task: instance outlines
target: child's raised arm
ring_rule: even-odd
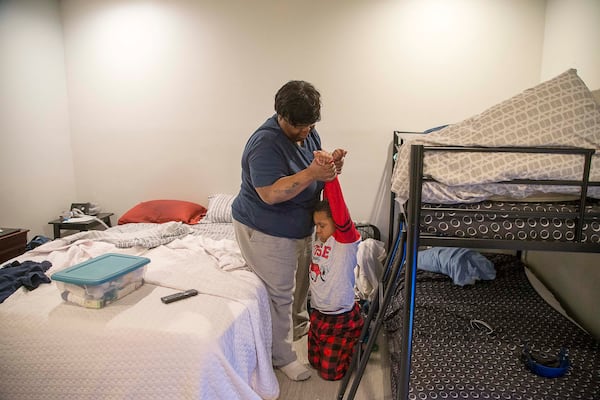
[[[360,239],[360,234],[357,230],[351,218],[342,193],[340,184],[337,176],[333,180],[325,183],[323,194],[323,198],[328,200],[333,220],[336,226],[336,232],[333,234],[336,240],[341,243],[352,243]]]

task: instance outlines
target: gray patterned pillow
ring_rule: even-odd
[[[576,69],[570,69],[556,77],[524,91],[494,106],[479,114],[452,125],[439,132],[446,138],[453,134],[461,144],[490,145],[521,145],[525,146],[540,145],[568,145],[593,148],[597,141],[600,121],[600,111],[591,92],[577,74]],[[428,139],[435,137],[431,135]]]
[[[597,104],[600,106],[600,89],[599,89],[591,92]]]
[[[204,219],[207,220],[204,222],[221,223],[232,223],[233,220],[232,215],[232,203],[236,196],[229,194],[215,194],[208,197],[208,208],[207,213]]]
[[[526,90],[474,116],[417,139],[409,143],[431,145],[494,146],[567,146],[600,149],[600,109],[592,94],[577,74],[576,69],[570,69],[556,77]],[[563,155],[516,155],[508,153],[487,154],[479,153],[440,153],[425,156],[424,173],[437,181],[425,183],[422,198],[423,202],[438,202],[443,203],[480,201],[492,195],[509,195],[498,190],[506,190],[506,186],[485,187],[481,185],[518,179],[558,179],[569,180],[580,179],[582,172],[581,158]],[[392,179],[392,189],[401,203],[409,197],[409,183],[408,170],[410,146],[401,146]],[[592,158],[591,180],[600,180],[600,157],[598,153]],[[600,188],[594,187],[588,190],[588,196],[600,197]],[[522,198],[530,193],[512,193],[513,197]],[[545,190],[559,191],[557,187],[546,186]]]

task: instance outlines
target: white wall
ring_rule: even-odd
[[[318,126],[326,148],[343,147],[349,151],[342,182],[354,218],[376,223],[385,233],[388,215],[389,153],[393,129],[420,130],[444,123],[456,122],[538,82],[544,29],[544,1],[412,0],[323,2],[316,0],[290,1],[192,1],[148,1],[66,0],[62,3],[73,149],[78,196],[96,202],[119,215],[138,202],[156,198],[178,198],[206,204],[207,195],[218,191],[236,193],[239,186],[239,160],[244,144],[254,129],[273,113],[273,97],[277,89],[289,79],[304,79],[314,83],[323,95],[323,120]]]
[[[539,81],[544,21],[544,1],[412,0],[323,2],[317,0],[284,2],[261,0],[249,4],[243,1],[127,1],[103,0],[25,1],[32,5],[25,15],[32,20],[24,24],[9,9],[25,9],[23,1],[3,1],[3,25],[19,25],[4,39],[1,54],[10,59],[14,67],[1,73],[22,99],[18,105],[2,85],[5,113],[21,117],[18,122],[3,120],[3,151],[12,160],[36,160],[21,169],[13,162],[0,161],[10,175],[3,190],[0,220],[3,225],[24,227],[50,236],[48,222],[73,201],[94,201],[118,216],[138,202],[156,198],[178,198],[206,204],[208,195],[215,192],[237,192],[239,181],[239,158],[248,135],[273,112],[273,95],[289,78],[313,81],[323,94],[323,120],[318,126],[326,148],[343,147],[350,150],[342,182],[354,219],[371,221],[387,232],[390,143],[393,129],[419,130],[465,118]],[[68,78],[68,113],[66,107],[65,74]],[[37,55],[35,61],[22,57],[29,53]],[[64,41],[59,40],[62,21]],[[61,19],[56,13],[60,3]]]
[[[95,201],[118,216],[135,203],[153,198],[179,198],[206,203],[207,194],[219,191],[236,192],[239,182],[239,155],[247,137],[272,112],[273,94],[287,79],[307,79],[316,84],[323,94],[324,108],[320,130],[327,147],[343,146],[350,151],[342,183],[354,218],[374,222],[386,233],[391,132],[395,129],[418,130],[460,120],[539,82],[542,68],[554,59],[543,22],[565,12],[562,2],[532,1],[425,0],[371,1],[350,0],[343,3],[312,1],[282,2],[261,0],[249,5],[243,1],[61,1],[59,17],[56,1],[2,1],[2,42],[1,55],[10,62],[2,64],[2,132],[2,186],[0,220],[3,225],[28,227],[35,233],[50,232],[46,223],[73,201]],[[571,65],[555,64],[543,70],[559,73]],[[17,162],[24,159],[36,161],[19,168]],[[65,74],[68,78],[68,112],[66,107]],[[583,73],[588,60],[576,60]]]
[[[51,227],[46,223],[54,218],[76,198],[76,192],[69,122],[63,38],[59,7],[57,1],[28,0],[10,1],[2,0],[0,7],[0,227],[30,228],[29,240],[36,234],[44,234],[51,237]]]
[[[576,68],[579,75],[591,90],[600,89],[600,0],[572,0],[568,1],[556,0],[548,0],[547,2],[542,64],[541,73],[541,81],[549,79],[570,67]]]
[[[525,252],[524,261],[540,279],[554,294],[568,314],[590,333],[600,340],[600,320],[597,307],[600,301],[600,272],[598,267],[600,263],[600,254],[544,252]]]

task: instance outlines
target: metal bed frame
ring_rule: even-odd
[[[407,220],[403,221],[403,215],[397,212],[393,193],[390,208],[390,233],[388,243],[388,255],[385,272],[378,286],[378,295],[374,299],[366,319],[350,368],[341,383],[337,399],[343,400],[351,380],[352,384],[346,398],[353,400],[384,318],[385,311],[389,305],[396,290],[400,271],[405,266],[405,295],[401,352],[403,357],[398,384],[397,399],[408,399],[411,367],[417,261],[417,253],[420,246],[464,247],[486,249],[505,249],[517,251],[528,250],[600,253],[600,244],[581,242],[584,219],[600,218],[600,213],[586,213],[585,208],[588,203],[587,192],[589,186],[600,186],[598,181],[591,182],[589,178],[593,149],[526,147],[485,147],[433,146],[411,145],[409,170],[410,182],[409,188],[411,196],[407,202]],[[584,160],[582,179],[573,181],[557,180],[514,180],[506,183],[533,183],[547,185],[555,185],[576,186],[580,188],[579,208],[575,213],[561,213],[556,216],[572,218],[577,222],[575,239],[570,242],[546,241],[524,241],[518,240],[441,237],[420,233],[421,198],[422,184],[429,178],[423,177],[423,158],[426,152],[436,151],[536,153],[582,155]],[[510,212],[502,211],[501,214],[513,214],[523,217],[539,218],[541,213],[520,211]],[[394,131],[394,141],[392,161],[395,166],[395,155],[400,142],[399,131]],[[450,206],[445,209],[463,213],[474,213],[482,210],[455,209]]]

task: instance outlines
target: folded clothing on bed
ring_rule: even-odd
[[[32,261],[25,261],[21,263],[17,261],[13,261],[0,269],[0,303],[1,303],[23,285],[30,291],[36,288],[42,283],[50,283],[50,278],[44,274],[52,265],[49,261],[36,262]]]
[[[470,249],[460,248],[436,247],[418,252],[417,268],[431,272],[439,273],[447,275],[452,278],[453,282],[457,285],[461,286],[473,284],[478,280],[493,280],[496,276],[496,272],[491,261],[479,253]]]

